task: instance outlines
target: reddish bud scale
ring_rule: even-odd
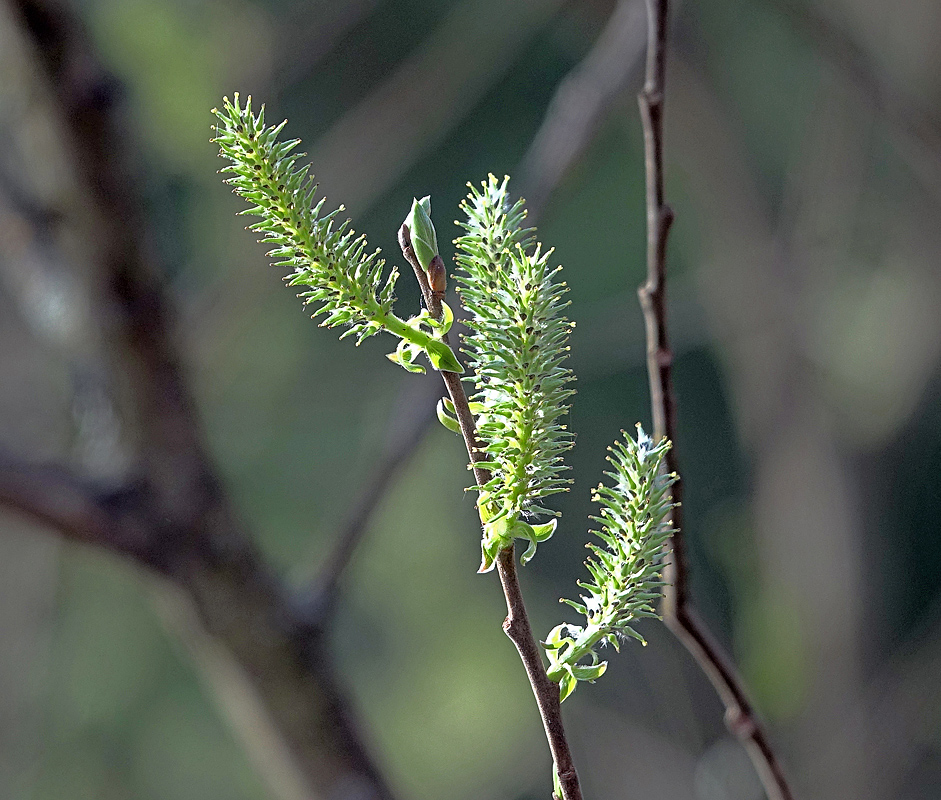
[[[432,292],[436,295],[443,297],[446,291],[446,271],[444,263],[440,256],[436,255],[429,264],[427,271],[428,281]]]

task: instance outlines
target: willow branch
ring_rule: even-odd
[[[582,793],[562,721],[559,685],[549,680],[538,643],[533,633],[525,606],[516,566],[515,547],[511,546],[500,551],[496,563],[497,571],[505,597],[508,613],[502,628],[518,651],[535,697],[563,794],[562,800],[581,800]],[[466,448],[472,464],[481,460],[476,426],[460,376],[450,372],[440,372],[455,409]],[[399,232],[399,242],[404,256],[413,268],[422,291],[423,299],[430,313],[437,317],[441,316],[441,302],[431,291],[425,273],[414,254],[407,225],[402,225]],[[484,486],[491,478],[491,472],[474,465],[473,469],[478,486]],[[446,334],[445,341],[450,345]]]
[[[638,291],[645,321],[648,369],[655,438],[667,437],[674,443],[666,457],[666,469],[679,475],[675,396],[672,381],[673,356],[668,337],[665,290],[667,242],[674,212],[664,201],[663,126],[668,0],[647,0],[648,32],[646,79],[639,100],[645,147],[647,230],[647,279]],[[671,540],[672,555],[667,571],[663,611],[665,622],[693,656],[712,683],[726,708],[726,723],[729,729],[746,747],[770,800],[789,800],[793,797],[778,759],[747,696],[742,682],[728,658],[692,607],[689,595],[689,576],[685,546],[681,479],[673,487],[675,533]]]

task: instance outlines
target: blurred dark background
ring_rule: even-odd
[[[675,4],[667,82],[667,196],[678,212],[669,251],[671,317],[695,603],[734,655],[802,798],[935,798],[941,786],[941,312],[941,6],[934,0],[762,0]],[[643,163],[637,104],[645,21],[642,0],[322,0],[84,0],[76,5],[103,60],[124,82],[128,138],[146,210],[147,238],[176,302],[178,338],[212,452],[241,513],[277,569],[297,587],[312,579],[383,453],[435,393],[381,357],[392,341],[371,340],[358,350],[312,324],[235,213],[241,206],[220,181],[209,112],[225,93],[251,94],[304,145],[329,203],[345,203],[357,229],[402,267],[394,235],[413,197],[430,193],[446,261],[466,181],[510,173],[516,191],[531,199],[543,243],[554,246],[571,289],[572,365],[579,377],[572,409],[574,490],[559,501],[563,525],[523,575],[537,635],[567,616],[556,598],[574,593],[586,536],[589,490],[601,477],[606,446],[622,429],[649,422],[642,321],[635,294],[644,272]],[[278,797],[246,754],[210,668],[190,657],[170,622],[172,601],[154,578],[120,558],[63,541],[9,513],[0,517],[0,797],[16,800],[258,800]],[[550,760],[522,668],[499,626],[505,611],[494,575],[478,576],[478,529],[460,440],[434,424],[394,475],[344,578],[334,641],[347,687],[392,786],[407,800],[546,797]],[[0,10],[0,443],[32,458],[65,460],[104,480],[123,475],[134,462],[108,370],[84,244],[71,226],[85,208],[34,53],[5,6]],[[661,625],[646,624],[649,647],[626,645],[597,686],[582,686],[565,708],[587,797],[757,800],[763,796],[746,755],[724,729],[720,703],[694,663]],[[417,309],[417,291],[405,275],[398,291],[401,314]]]

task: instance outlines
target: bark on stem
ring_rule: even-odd
[[[673,356],[668,337],[665,288],[667,243],[674,212],[664,200],[663,149],[663,126],[668,0],[646,0],[648,15],[648,42],[645,83],[639,99],[645,147],[647,230],[647,279],[638,291],[645,321],[648,371],[655,438],[668,437],[673,444],[665,459],[665,470],[678,474],[675,396],[672,381]],[[682,500],[682,481],[678,479],[671,489],[677,505],[673,517],[675,531],[670,543],[672,554],[666,570],[667,585],[662,608],[665,623],[686,647],[713,685],[726,708],[726,726],[745,746],[770,800],[792,800],[793,796],[777,758],[731,662],[690,604]]]

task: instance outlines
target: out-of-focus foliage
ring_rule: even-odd
[[[669,251],[681,462],[696,604],[731,647],[804,798],[932,797],[941,778],[941,725],[939,721],[941,380],[939,128],[941,7],[931,0],[895,4],[718,0],[677,5],[667,83],[667,196],[678,212]],[[82,0],[80,7],[103,54],[127,84],[130,129],[144,146],[138,169],[156,249],[178,300],[180,333],[213,454],[267,555],[299,584],[311,576],[369,472],[406,379],[374,338],[356,351],[317,331],[234,216],[240,205],[219,183],[208,109],[235,87],[259,97],[306,142],[330,210],[348,199],[358,227],[395,262],[397,229],[413,198],[434,194],[441,257],[450,265],[454,235],[439,210],[458,207],[467,180],[516,171],[558,82],[588,51],[613,8],[610,1],[379,0]],[[0,534],[0,795],[18,799],[259,800],[270,796],[183,650],[163,630],[171,605],[139,572],[90,550],[59,546],[3,515]],[[429,436],[385,500],[348,575],[334,645],[372,741],[403,798],[535,797],[548,765],[525,677],[499,626],[504,612],[493,577],[477,576],[479,529],[459,441],[440,429]],[[633,82],[624,91],[537,221],[567,272],[578,394],[572,400],[574,490],[559,502],[568,529],[545,544],[524,577],[535,630],[549,630],[581,559],[591,487],[601,478],[605,448],[627,424],[649,419],[641,321],[634,291],[644,272],[643,168]],[[127,469],[126,432],[103,397],[97,318],[90,312],[82,251],[62,222],[67,258],[51,259],[20,209],[0,190],[0,441],[40,457],[73,456],[98,475]],[[748,761],[726,733],[712,691],[662,626],[642,624],[649,648],[624,648],[598,685],[565,703],[588,796],[758,800]],[[47,101],[5,11],[0,11],[0,173],[64,216],[83,213]],[[439,568],[430,580],[416,580],[410,544],[419,532]],[[860,48],[845,51],[808,12],[838,25]],[[846,60],[858,57],[879,81],[875,99]],[[418,291],[403,279],[398,302],[418,313]],[[428,110],[400,101],[406,88],[431,100]]]

